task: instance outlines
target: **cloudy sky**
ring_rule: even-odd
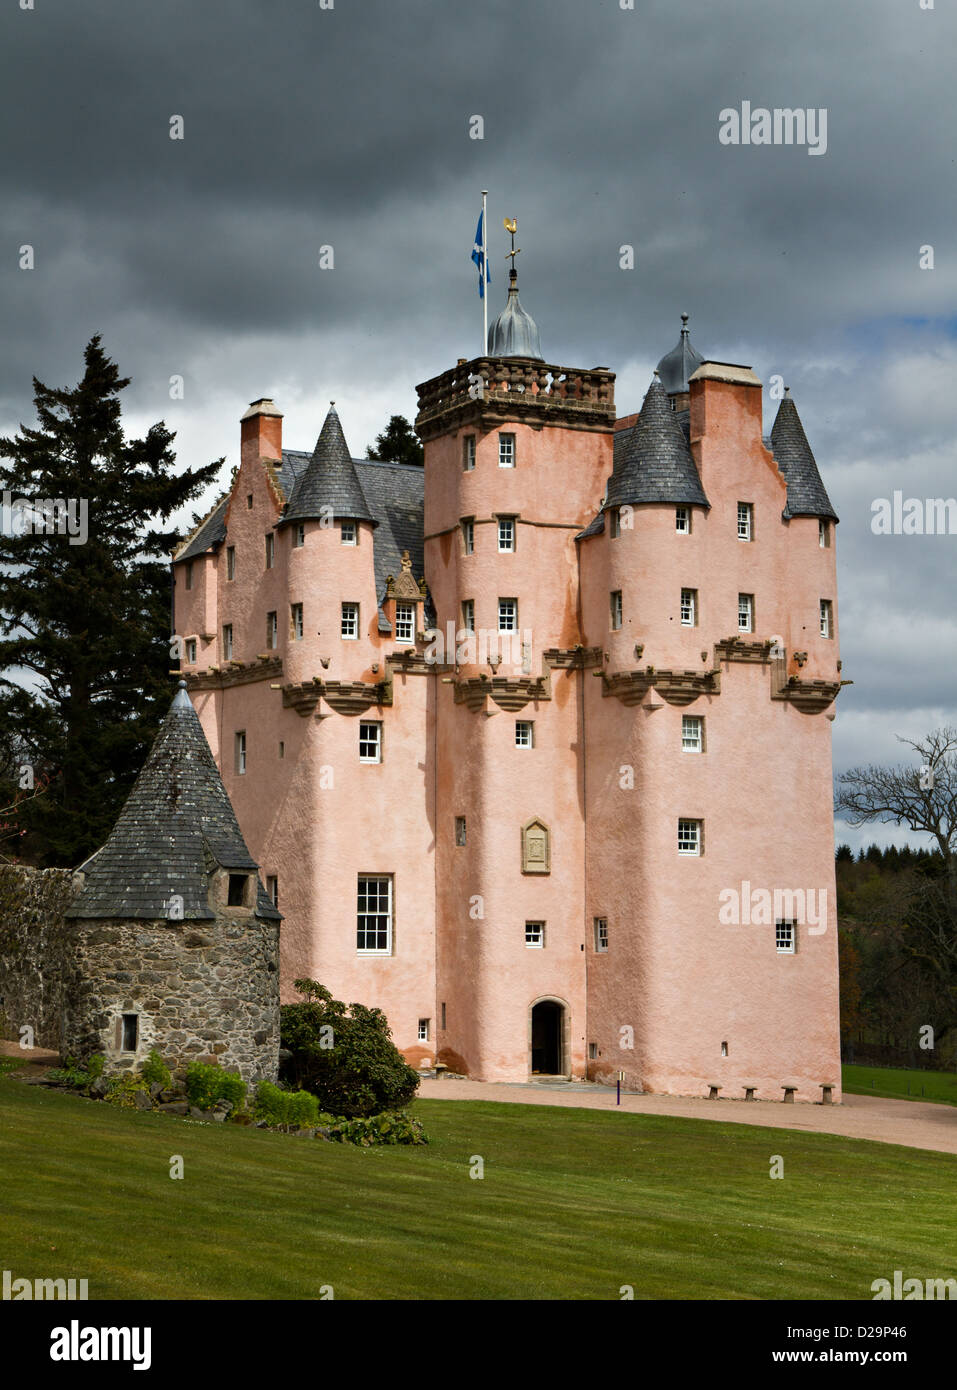
[[[480,351],[481,311],[469,257],[483,188],[489,188],[491,306],[505,297],[505,215],[518,217],[522,300],[539,322],[546,361],[616,370],[619,414],[638,410],[656,360],[676,341],[681,310],[691,313],[692,341],[705,356],[751,364],[765,383],[778,374],[790,385],[837,513],[844,690],[834,728],[835,768],[901,757],[895,735],[914,737],[956,718],[955,536],[875,536],[870,527],[876,498],[955,496],[957,300],[953,67],[957,20],[948,0],[738,0],[576,0],[31,0],[7,0],[0,18],[0,73],[5,110],[0,208],[0,433],[32,421],[32,375],[53,386],[78,380],[84,344],[95,331],[132,383],[124,400],[131,432],[165,418],[183,462],[238,461],[239,418],[251,398],[271,394],[285,414],[285,444],[310,450],[333,397],[354,453],[362,453],[393,412],[415,416],[415,384]],[[827,147],[721,144],[720,112],[750,106],[826,110]],[[839,839],[901,841],[901,831],[839,831]],[[185,378],[184,400],[169,400],[172,375]],[[635,269],[619,268],[623,245],[634,246]],[[22,246],[34,247],[35,269],[20,269]],[[320,246],[333,247],[334,269],[320,269]],[[184,139],[170,140],[170,119],[179,116]],[[777,406],[765,389],[766,429]]]

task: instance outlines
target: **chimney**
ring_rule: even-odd
[[[762,440],[762,384],[749,366],[707,360],[698,367],[689,378],[690,408],[690,445],[705,492],[709,492],[709,482],[715,473],[724,474],[735,464],[739,464],[741,455],[753,451],[759,456],[764,456]]]
[[[282,414],[276,408],[272,400],[267,398],[261,398],[252,402],[241,419],[241,464],[263,458],[280,461],[282,453]]]

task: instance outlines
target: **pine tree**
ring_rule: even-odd
[[[369,459],[393,462],[415,466],[422,466],[424,462],[424,451],[408,420],[400,415],[392,415],[386,429],[377,436],[375,444],[368,446],[367,455]]]
[[[22,426],[16,438],[0,438],[0,484],[6,504],[0,534],[0,721],[7,743],[36,775],[42,795],[20,794],[12,814],[17,829],[4,838],[3,849],[45,866],[77,864],[102,845],[129,792],[170,701],[170,553],[176,536],[158,526],[214,480],[223,460],[173,474],[172,435],[160,421],[141,439],[126,439],[121,422],[120,393],[129,383],[103,351],[99,334],[86,345],[84,377],[75,388],[50,389],[34,377],[37,428]]]

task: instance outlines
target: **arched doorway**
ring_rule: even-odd
[[[534,1075],[557,1076],[565,1074],[565,1047],[564,1032],[565,1008],[559,1000],[545,998],[532,1006],[530,1027],[531,1041],[530,1071]]]

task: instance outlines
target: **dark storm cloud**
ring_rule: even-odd
[[[310,448],[330,394],[338,397],[352,448],[362,450],[393,409],[414,413],[413,385],[478,349],[481,318],[469,256],[482,187],[489,187],[493,313],[505,294],[503,214],[518,215],[522,300],[539,321],[547,359],[617,370],[621,413],[638,408],[655,361],[676,340],[679,311],[689,309],[698,349],[788,379],[839,515],[841,642],[849,678],[834,731],[837,762],[894,755],[903,710],[953,719],[955,538],[875,537],[870,530],[871,500],[910,485],[926,496],[953,494],[955,324],[953,6],[923,12],[916,0],[688,0],[659,0],[623,12],[616,0],[336,0],[332,11],[303,0],[37,0],[33,12],[5,5],[0,27],[5,143],[0,204],[0,297],[0,428],[30,417],[30,374],[54,383],[77,379],[83,342],[97,329],[133,383],[127,407],[138,426],[165,416],[191,462],[236,451],[236,420],[250,397],[271,390],[286,410],[289,443]],[[827,152],[718,144],[719,112],[742,104],[827,109]],[[187,377],[186,401],[171,405],[166,387],[173,372]],[[16,250],[33,244],[38,268],[21,272]],[[936,270],[918,270],[919,247],[934,244]],[[318,269],[320,245],[335,246],[335,271]],[[634,246],[636,270],[618,269],[621,245]],[[485,118],[485,140],[467,138],[471,115]],[[185,118],[185,140],[168,139],[172,115]],[[765,394],[767,429],[777,405]]]

